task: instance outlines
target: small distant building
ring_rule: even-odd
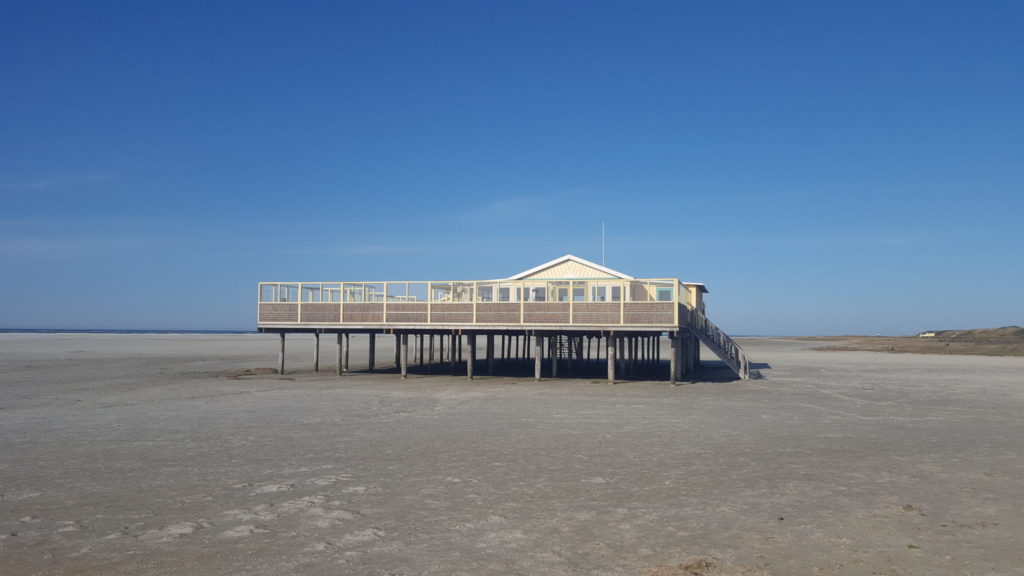
[[[260,282],[258,288],[258,332],[280,334],[279,370],[283,373],[285,334],[310,333],[316,337],[314,364],[318,369],[320,334],[337,334],[339,375],[348,368],[349,334],[369,334],[369,369],[374,370],[376,334],[395,335],[395,362],[404,378],[408,368],[409,336],[413,336],[413,360],[430,367],[435,361],[461,363],[465,352],[466,375],[472,378],[477,360],[477,337],[484,337],[487,371],[492,372],[495,358],[534,362],[536,380],[541,378],[543,360],[550,359],[550,375],[557,376],[560,365],[570,372],[575,363],[607,359],[609,381],[615,381],[616,373],[629,375],[638,364],[660,362],[662,335],[670,339],[669,369],[671,382],[693,370],[698,363],[701,341],[741,378],[749,378],[749,359],[739,346],[706,317],[703,297],[708,291],[703,283],[683,282],[674,278],[639,279],[572,255],[566,255],[504,279],[447,281],[398,281]],[[500,338],[500,350],[495,351],[495,339]]]
[[[932,331],[925,331],[927,332],[922,332],[918,334],[918,337],[923,338],[932,338],[937,336],[936,332]]]

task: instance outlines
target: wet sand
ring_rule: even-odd
[[[0,574],[494,575],[869,574],[1024,574],[1024,358],[809,351],[812,341],[741,339],[766,378],[732,382],[714,365],[680,387],[649,380],[612,385],[590,378],[534,382],[520,377],[462,377],[353,373],[340,379],[332,373],[333,349],[324,340],[321,374],[310,372],[312,337],[289,337],[288,374],[238,375],[276,364],[275,336],[93,335],[38,335],[0,334]],[[360,368],[365,346],[353,345],[353,368]],[[377,358],[389,359],[389,340],[382,339]]]

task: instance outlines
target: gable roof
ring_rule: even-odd
[[[614,278],[632,280],[633,277],[581,258],[568,254],[510,277],[509,280],[518,280],[534,276],[566,278]],[[542,274],[546,271],[554,273],[557,267],[559,273],[554,276]]]

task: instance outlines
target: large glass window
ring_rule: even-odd
[[[572,302],[582,302],[586,300],[586,282],[574,282],[572,286]]]
[[[571,283],[563,281],[553,281],[548,283],[547,288],[548,292],[547,293],[549,297],[552,301],[563,302],[569,301]]]
[[[599,283],[591,286],[591,300],[597,302],[617,302],[622,300],[622,288],[620,284],[616,283]]]
[[[496,286],[493,284],[477,284],[478,302],[491,302],[495,300],[495,292]]]
[[[546,301],[547,291],[545,286],[530,286],[532,287],[527,287],[528,301],[539,302]]]

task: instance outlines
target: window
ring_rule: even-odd
[[[494,288],[492,285],[480,285],[478,288],[478,297],[480,302],[490,302],[494,300],[493,296]]]
[[[573,285],[572,294],[572,300],[575,302],[580,302],[585,301],[585,287],[582,283],[577,283]]]
[[[622,300],[622,286],[611,286],[611,301],[617,302]]]

